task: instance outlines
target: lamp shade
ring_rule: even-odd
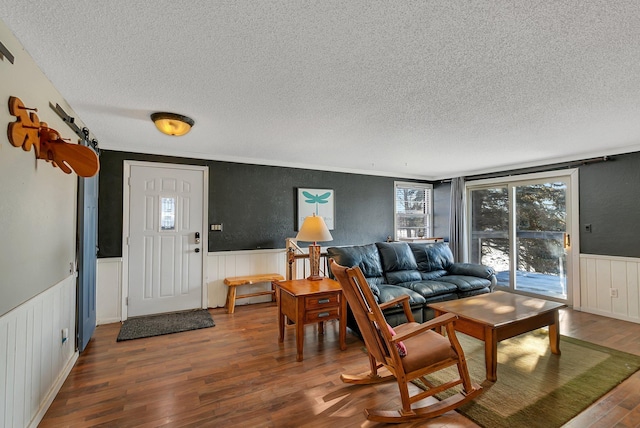
[[[296,237],[297,241],[312,242],[332,241],[333,239],[322,217],[314,215],[306,217]]]
[[[179,114],[163,112],[158,112],[150,115],[150,116],[158,130],[167,135],[176,136],[180,136],[189,132],[194,123],[193,119]]]

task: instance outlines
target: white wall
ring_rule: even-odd
[[[48,105],[60,104],[69,114],[75,115],[62,97],[25,51],[6,26],[0,20],[0,40],[16,58],[12,65],[6,58],[0,61],[0,194],[1,200],[0,209],[0,316],[54,285],[72,273],[75,259],[76,235],[77,175],[66,174],[45,160],[36,160],[35,149],[26,151],[11,144],[7,134],[8,124],[16,121],[16,117],[10,114],[8,103],[10,96],[20,98],[26,107],[37,108],[38,119],[59,131],[62,137],[77,141],[75,134]]]
[[[634,322],[640,323],[640,259],[636,258],[594,255],[582,254],[580,258],[580,288],[581,300],[579,309],[586,312]]]
[[[208,307],[221,307],[225,305],[228,287],[224,283],[224,278],[233,276],[268,273],[279,273],[285,276],[287,262],[285,249],[232,251],[208,253],[205,257],[205,284],[208,288]],[[121,305],[123,292],[122,287],[122,258],[104,258],[98,259],[97,280],[97,321],[99,325],[121,321],[122,317]],[[270,284],[263,283],[238,287],[236,294],[240,295],[270,289]],[[236,300],[236,306],[247,304],[270,301],[270,296],[258,296]]]
[[[0,427],[16,427],[37,426],[74,364],[78,356],[75,350],[75,329],[76,279],[74,275],[64,280],[4,315],[0,317]],[[62,343],[62,331],[68,328],[68,339]]]
[[[97,297],[96,314],[97,324],[107,324],[122,321],[122,258],[103,258],[98,260],[97,267],[96,299]]]
[[[0,306],[0,427],[20,427],[37,425],[77,358],[75,348],[76,280],[75,276],[77,175],[64,173],[44,160],[36,160],[35,150],[27,151],[12,145],[7,134],[8,124],[16,121],[16,117],[10,114],[7,104],[11,96],[20,98],[27,107],[37,108],[39,120],[59,131],[62,137],[77,141],[77,136],[49,106],[58,104],[72,116],[77,116],[2,21],[0,21],[0,40],[15,57],[13,64],[6,59],[0,59],[0,177]],[[68,340],[62,344],[62,329],[68,329]],[[84,126],[76,117],[77,126]]]

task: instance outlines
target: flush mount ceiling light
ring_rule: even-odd
[[[150,116],[158,130],[167,135],[176,136],[181,136],[189,132],[191,128],[194,124],[194,120],[186,116],[178,114],[165,112],[157,112],[150,115]]]

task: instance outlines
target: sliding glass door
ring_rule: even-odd
[[[530,294],[567,302],[570,297],[571,274],[569,253],[571,248],[571,176],[522,177],[500,182],[495,181],[483,184],[470,182],[467,187],[469,206],[468,238],[470,261],[494,267],[497,275],[498,287],[525,294]]]
[[[515,240],[516,263],[515,268],[516,277],[514,283],[515,289],[565,300],[567,296],[565,238],[568,234],[566,226],[566,199],[567,183],[559,178],[552,181],[526,184],[514,186],[515,198],[515,223],[516,227]]]

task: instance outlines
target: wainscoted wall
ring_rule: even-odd
[[[575,309],[604,316],[640,323],[640,258],[634,258],[580,254],[580,302],[574,302]],[[225,305],[227,289],[223,282],[225,277],[243,275],[275,272],[286,276],[286,258],[285,249],[230,251],[208,253],[205,259],[206,283],[208,287],[208,307],[221,307]],[[97,312],[98,324],[103,324],[121,321],[121,273],[122,263],[121,258],[98,259],[97,297]],[[268,283],[239,287],[238,295],[268,289]],[[240,305],[268,301],[270,296],[261,296],[237,300],[236,305]],[[611,289],[617,290],[618,297],[611,297]]]
[[[76,279],[73,275],[65,279],[0,317],[0,396],[0,426],[9,427],[18,427],[37,426],[59,390],[78,357],[75,347],[75,334]],[[62,329],[68,329],[68,339],[62,343]]]
[[[580,310],[587,312],[619,319],[640,323],[640,258],[580,254],[580,281],[581,295]]]
[[[285,276],[287,262],[285,249],[272,249],[268,250],[211,252],[206,259],[209,307],[221,307],[225,305],[228,287],[223,283],[224,277],[268,273],[279,273]],[[270,284],[264,283],[262,284],[247,285],[237,288],[237,294],[240,295],[270,289]],[[253,303],[271,301],[270,296],[259,296],[236,300],[236,306]]]
[[[97,325],[118,322],[122,321],[122,258],[118,257],[113,258],[105,258],[97,260],[97,282],[96,297],[97,301],[96,312]]]
[[[221,307],[225,305],[228,287],[223,282],[225,277],[254,274],[269,273],[279,273],[285,276],[286,268],[286,249],[253,250],[213,252],[207,254],[205,258],[205,281],[207,285],[208,307]],[[122,258],[102,258],[98,260],[97,277],[97,324],[104,324],[122,321],[121,303],[122,299]],[[240,295],[270,289],[270,284],[264,283],[239,287],[236,293]],[[270,296],[258,296],[236,300],[236,306],[253,303],[270,301]]]

